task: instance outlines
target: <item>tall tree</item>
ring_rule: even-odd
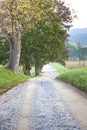
[[[7,37],[10,43],[10,57],[8,67],[15,72],[17,72],[19,67],[20,57],[20,52],[21,48],[20,50],[21,42],[21,30],[24,34],[24,31],[28,29],[32,26],[34,26],[35,20],[36,18],[40,19],[40,14],[41,10],[39,8],[40,0],[39,1],[37,0],[33,1],[33,0],[31,1],[27,0],[29,1],[23,0],[4,0],[6,1],[2,0],[4,1],[0,1],[0,27],[1,33]],[[47,0],[45,1],[50,1],[48,0]],[[42,2],[41,5],[42,7]]]
[[[18,14],[19,16],[17,9],[18,6],[17,5],[16,0],[13,1],[13,0],[10,1],[8,0],[4,1],[1,1],[1,5],[0,6],[1,6],[0,13],[0,20],[1,24],[0,25],[1,29],[1,33],[7,37],[10,43],[10,55],[8,67],[15,72],[19,71],[18,70],[19,65],[20,53],[21,36],[20,29],[19,17]]]
[[[62,26],[61,28],[61,22],[59,18],[55,15],[55,19],[51,17],[52,18],[48,20],[50,21],[46,21],[44,20],[38,21],[38,24],[23,36],[22,41],[22,51],[21,60],[23,65],[24,65],[26,72],[29,72],[29,66],[35,65],[35,75],[38,75],[43,65],[44,64],[49,62],[50,61],[62,61],[63,57],[63,53],[65,49],[64,39],[66,38],[66,30],[63,30]]]
[[[62,27],[66,29],[69,29],[71,26],[72,21],[73,17],[76,17],[76,15],[75,15],[73,10],[72,9],[73,15],[71,15],[71,11],[69,7],[65,5],[65,2],[60,0],[55,0],[54,8],[55,10],[56,15],[60,18],[61,18],[62,22]]]
[[[58,0],[59,1],[53,0],[35,0],[29,1],[31,0],[25,1],[27,0],[4,0],[6,1],[1,1],[0,6],[0,25],[2,34],[4,34],[8,39],[10,43],[10,57],[8,67],[15,72],[19,71],[18,70],[20,58],[21,34],[21,30],[24,34],[26,30],[26,33],[29,29],[37,25],[38,21],[43,20],[47,23],[53,19],[54,13],[56,14],[58,18],[60,18],[62,22],[61,23],[61,27],[66,28],[68,27],[63,23],[67,23],[67,26],[70,21],[71,23],[71,15],[69,9],[70,8],[65,8],[64,3]],[[58,13],[61,9],[61,11],[58,15]]]
[[[39,71],[43,64],[44,64],[50,61],[62,61],[62,58],[64,58],[65,52],[65,45],[64,43],[66,39],[67,35],[67,34],[66,30],[70,28],[70,23],[72,22],[72,18],[71,13],[68,7],[65,6],[64,3],[59,0],[54,0],[53,3],[50,4],[48,1],[48,3],[44,3],[47,1],[43,1],[43,5],[42,2],[41,4],[42,0],[39,4],[39,9],[43,10],[40,13],[42,17],[41,18],[43,19],[39,19],[35,21],[35,27],[31,30],[27,32],[27,36],[26,34],[24,34],[23,39],[29,39],[25,41],[22,45],[22,55],[23,55],[21,59],[25,61],[26,57],[30,64],[27,64],[28,63],[24,62],[26,70],[28,69],[28,65],[29,67],[31,63],[32,61],[35,66],[36,73],[37,75]],[[25,55],[29,55],[30,53],[30,57]],[[27,68],[26,69],[26,64],[27,66]],[[25,43],[27,44],[24,44]],[[25,48],[27,49],[24,49]]]

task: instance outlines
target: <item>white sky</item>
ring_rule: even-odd
[[[77,10],[78,12],[77,13],[78,19],[74,20],[73,27],[74,28],[82,28],[87,27],[87,0],[63,0],[68,4],[72,3],[71,4],[73,9]]]

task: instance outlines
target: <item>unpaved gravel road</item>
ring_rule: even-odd
[[[86,123],[83,119],[83,123],[80,119],[80,124],[78,117],[80,116],[75,116],[75,110],[72,110],[71,108],[74,103],[70,105],[69,101],[63,99],[67,99],[68,97],[68,92],[70,92],[69,89],[62,88],[64,87],[67,86],[61,82],[54,79],[57,75],[58,74],[50,65],[46,65],[43,69],[44,72],[43,76],[36,78],[30,79],[26,82],[22,84],[21,84],[14,88],[10,90],[6,93],[0,96],[0,130],[81,130],[87,130],[86,127]],[[70,96],[69,94],[69,99],[71,99]],[[85,127],[80,125],[85,125]],[[65,94],[64,92],[65,89]],[[62,90],[62,95],[61,93]],[[87,114],[87,109],[86,112]]]

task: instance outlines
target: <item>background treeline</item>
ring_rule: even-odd
[[[72,60],[87,60],[87,47],[85,46],[81,46],[81,44],[74,44],[76,45],[71,44],[67,44],[67,48],[69,55],[69,59]]]

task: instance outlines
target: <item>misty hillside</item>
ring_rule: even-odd
[[[87,46],[87,28],[75,28],[77,29],[73,29],[68,32],[68,33],[70,36],[68,39],[69,43],[76,44],[74,43],[79,43],[83,46]]]

